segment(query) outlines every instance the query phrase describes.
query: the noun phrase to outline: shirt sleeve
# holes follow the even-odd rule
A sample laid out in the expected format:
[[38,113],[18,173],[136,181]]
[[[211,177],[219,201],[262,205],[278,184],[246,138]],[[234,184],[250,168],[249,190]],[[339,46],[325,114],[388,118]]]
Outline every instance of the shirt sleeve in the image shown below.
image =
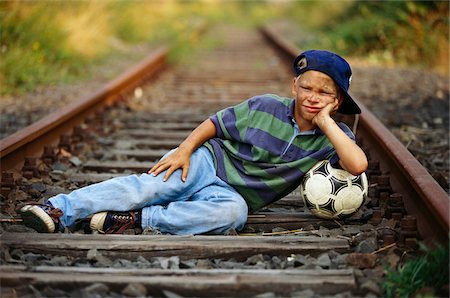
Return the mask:
[[210,119],[214,124],[216,128],[218,138],[240,141],[244,140],[245,132],[248,126],[249,116],[249,100],[248,100],[232,107],[226,108],[218,112],[210,117]]

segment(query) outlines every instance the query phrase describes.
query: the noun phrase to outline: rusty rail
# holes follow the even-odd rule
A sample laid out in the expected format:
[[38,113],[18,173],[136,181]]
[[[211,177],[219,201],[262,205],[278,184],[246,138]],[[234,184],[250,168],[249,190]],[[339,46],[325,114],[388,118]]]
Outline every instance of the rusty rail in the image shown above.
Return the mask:
[[[450,225],[449,202],[449,196],[427,171],[397,138],[360,102],[357,102],[362,109],[362,113],[360,117],[359,133],[364,136],[364,145],[369,149],[371,154],[380,161],[380,166],[382,170],[391,173],[391,183],[394,190],[402,194],[405,202],[408,213],[417,217],[419,232],[428,243],[437,240],[443,243],[448,243],[449,229]],[[268,27],[263,27],[261,31],[283,55],[287,57],[290,61],[300,53],[300,49]],[[409,186],[413,186],[412,190]]]

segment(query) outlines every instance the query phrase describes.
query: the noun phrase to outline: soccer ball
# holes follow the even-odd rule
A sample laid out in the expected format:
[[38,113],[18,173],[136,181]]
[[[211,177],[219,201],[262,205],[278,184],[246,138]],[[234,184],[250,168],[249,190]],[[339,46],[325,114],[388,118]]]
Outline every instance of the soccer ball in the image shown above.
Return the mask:
[[349,217],[356,213],[363,204],[367,196],[368,188],[368,182],[365,173],[354,176],[344,170],[333,168],[327,159],[319,162],[312,167],[305,175],[300,186],[300,194],[305,204],[312,213],[320,218],[331,219],[340,219]]

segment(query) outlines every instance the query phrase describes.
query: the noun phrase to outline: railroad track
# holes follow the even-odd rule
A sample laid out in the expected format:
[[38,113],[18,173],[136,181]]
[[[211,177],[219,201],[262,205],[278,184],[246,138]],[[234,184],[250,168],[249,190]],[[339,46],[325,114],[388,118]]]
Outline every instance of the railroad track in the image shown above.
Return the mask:
[[[267,93],[289,94],[291,78],[290,61],[300,51],[268,29],[261,33],[222,27],[223,45],[202,54],[201,59],[172,67],[165,67],[166,48],[156,51],[148,59],[96,93],[3,140],[1,146],[3,232],[0,236],[2,250],[0,270],[1,292],[11,296],[37,295],[46,296],[161,296],[165,297],[192,296],[252,296],[271,292],[277,296],[333,295],[340,293],[351,295],[382,294],[377,282],[382,276],[381,259],[385,258],[396,264],[409,254],[415,254],[418,241],[448,243],[448,196],[407,151],[365,108],[357,129],[357,139],[369,156],[369,197],[365,206],[356,216],[344,221],[321,220],[306,212],[297,191],[249,217],[247,225],[239,235],[160,235],[156,230],[128,231],[126,235],[107,235],[87,234],[84,221],[80,221],[74,230],[61,234],[32,234],[21,225],[14,211],[25,201],[36,200],[116,176],[146,171],[166,152],[180,143],[192,129],[217,110],[235,104],[256,94]],[[340,119],[353,125],[354,118]]]

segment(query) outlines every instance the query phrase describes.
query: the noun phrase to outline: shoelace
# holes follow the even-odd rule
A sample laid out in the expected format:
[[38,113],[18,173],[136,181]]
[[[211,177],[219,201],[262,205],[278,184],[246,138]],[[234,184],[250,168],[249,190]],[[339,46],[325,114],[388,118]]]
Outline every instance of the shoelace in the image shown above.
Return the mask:
[[123,215],[115,214],[111,215],[111,220],[115,223],[109,227],[105,232],[106,233],[115,233],[119,234],[124,232],[124,231],[128,229],[133,228],[136,221],[136,216],[135,212],[131,212],[125,215]]
[[45,212],[51,217],[54,222],[58,224],[60,220],[60,217],[63,216],[63,211],[58,208],[53,207],[46,205],[42,205]]
[[34,205],[39,207],[45,211],[57,225],[60,221],[60,217],[64,214],[62,210],[46,204],[42,204],[34,202],[29,202],[25,205]]

